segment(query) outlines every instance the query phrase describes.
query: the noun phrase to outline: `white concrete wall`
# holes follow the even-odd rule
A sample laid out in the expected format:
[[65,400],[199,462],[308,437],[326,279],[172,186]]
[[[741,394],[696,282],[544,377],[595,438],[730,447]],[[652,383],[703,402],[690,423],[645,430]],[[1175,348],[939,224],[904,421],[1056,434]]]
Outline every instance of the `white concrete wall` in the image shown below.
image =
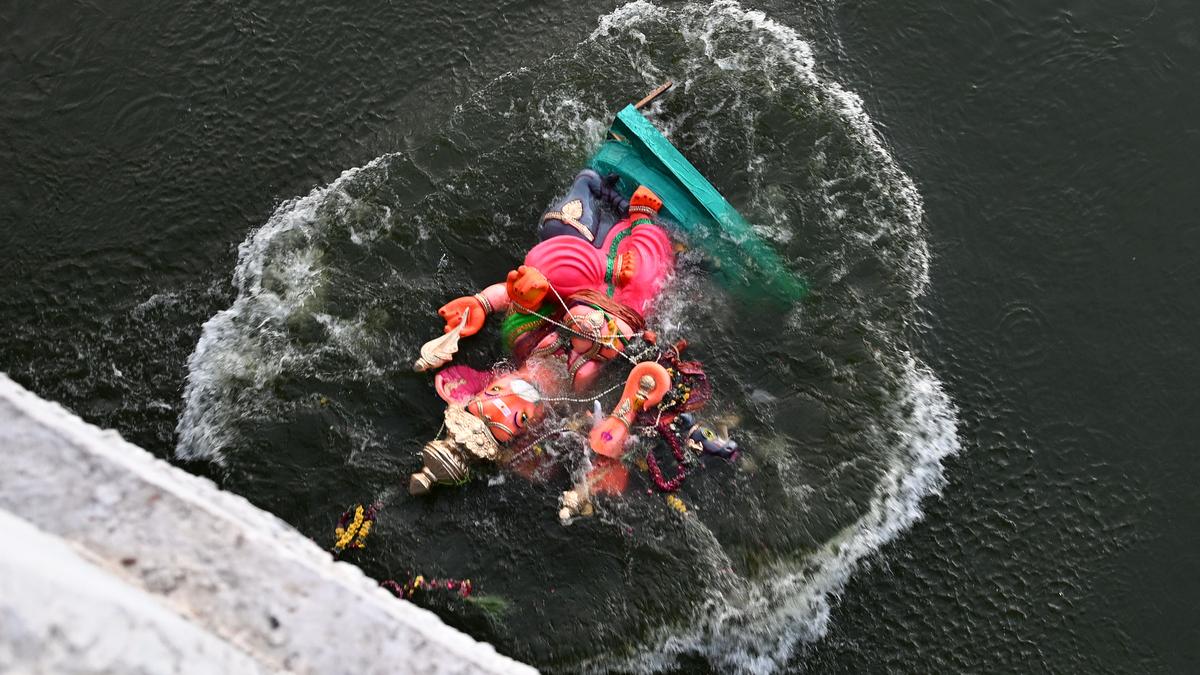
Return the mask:
[[391,596],[351,565],[340,563],[283,522],[207,481],[175,468],[123,440],[117,433],[90,426],[57,405],[41,400],[0,374],[0,673],[163,673],[188,672],[243,673],[282,671],[302,673],[530,673],[535,671],[444,625],[435,615]]
[[30,523],[0,511],[0,541],[8,542],[0,551],[0,672],[25,672],[66,673],[71,672],[141,674],[195,672],[216,674],[265,672],[251,656],[164,607],[147,592],[112,574],[101,565],[88,559],[59,538],[42,533]]

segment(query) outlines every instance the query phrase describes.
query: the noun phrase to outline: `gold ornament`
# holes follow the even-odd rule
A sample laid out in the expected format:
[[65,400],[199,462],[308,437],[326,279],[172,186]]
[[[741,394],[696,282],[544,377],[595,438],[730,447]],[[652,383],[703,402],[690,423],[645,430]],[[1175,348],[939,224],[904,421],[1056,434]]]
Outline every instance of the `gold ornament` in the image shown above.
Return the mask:
[[431,441],[425,445],[422,451],[423,468],[410,476],[409,491],[411,495],[424,495],[431,491],[434,485],[439,483],[450,484],[461,483],[469,477],[469,464],[470,460],[497,461],[501,449],[484,422],[461,407],[453,406],[446,409],[444,417],[448,438]]
[[542,222],[556,219],[568,224],[575,229],[591,243],[594,239],[594,235],[589,228],[578,220],[583,214],[583,203],[579,200],[573,200],[563,206],[561,211],[554,211],[548,212],[542,217]]

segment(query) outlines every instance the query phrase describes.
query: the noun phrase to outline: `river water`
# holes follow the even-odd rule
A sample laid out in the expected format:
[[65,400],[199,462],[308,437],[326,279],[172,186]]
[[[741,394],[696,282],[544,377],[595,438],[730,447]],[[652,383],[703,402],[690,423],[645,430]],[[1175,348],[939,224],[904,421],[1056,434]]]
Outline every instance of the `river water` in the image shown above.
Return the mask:
[[[1196,434],[1197,178],[1187,161],[1200,147],[1200,12],[1182,2],[1059,3],[1036,8],[984,1],[945,6],[913,2],[496,4],[360,3],[357,7],[55,2],[2,9],[4,38],[0,214],[7,260],[0,275],[0,366],[23,384],[279,515],[324,544],[340,511],[359,501],[383,504],[367,548],[346,557],[380,580],[421,573],[472,579],[481,595],[505,600],[502,613],[449,599],[423,600],[446,620],[516,657],[552,671],[1046,671],[1191,672],[1200,653]],[[602,138],[612,111],[667,78],[679,84],[649,115],[814,290],[784,309],[744,301],[713,282],[700,255],[689,251],[652,324],[663,335],[688,338],[716,385],[707,416],[733,420],[746,458],[697,473],[681,491],[686,517],[641,489],[601,504],[597,517],[561,527],[553,511],[579,453],[557,440],[563,471],[544,483],[490,471],[463,488],[418,501],[403,490],[421,444],[439,431],[441,406],[426,378],[407,371],[419,345],[439,330],[432,313],[446,299],[502,278],[533,242],[533,223]],[[461,358],[480,367],[502,356],[492,331],[465,343]]]

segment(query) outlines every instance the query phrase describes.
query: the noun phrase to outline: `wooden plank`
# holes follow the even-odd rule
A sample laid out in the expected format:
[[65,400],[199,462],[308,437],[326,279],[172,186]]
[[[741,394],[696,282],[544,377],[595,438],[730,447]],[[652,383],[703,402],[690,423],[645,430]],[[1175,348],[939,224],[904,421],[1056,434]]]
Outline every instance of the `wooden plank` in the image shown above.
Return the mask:
[[658,87],[653,90],[632,106],[636,109],[640,110],[667,91],[673,86],[673,81],[668,80]]

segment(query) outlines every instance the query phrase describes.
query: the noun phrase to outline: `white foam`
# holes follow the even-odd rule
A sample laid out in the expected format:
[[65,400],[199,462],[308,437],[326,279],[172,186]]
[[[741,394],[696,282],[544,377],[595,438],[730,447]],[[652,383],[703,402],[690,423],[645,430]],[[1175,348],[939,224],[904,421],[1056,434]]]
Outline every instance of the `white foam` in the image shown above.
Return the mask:
[[[709,64],[725,70],[759,72],[767,65],[783,65],[799,81],[826,97],[862,146],[871,152],[880,165],[869,169],[872,181],[886,191],[889,199],[900,205],[904,216],[899,222],[885,219],[874,220],[875,232],[853,234],[871,240],[909,228],[921,228],[923,220],[923,201],[913,182],[899,167],[880,139],[860,97],[846,90],[838,83],[818,76],[811,46],[793,29],[770,18],[762,11],[746,9],[732,0],[721,0],[710,5],[688,4],[676,10],[670,10],[642,0],[637,0],[621,7],[600,19],[598,27],[590,38],[594,40],[632,37],[645,41],[637,26],[649,21],[664,21],[678,27],[686,39],[702,46]],[[912,273],[913,281],[909,289],[914,297],[921,295],[928,285],[929,251],[925,238],[916,238],[907,252],[911,259],[903,262]],[[742,50],[721,56],[716,43],[723,30],[731,24],[747,27],[755,40]],[[777,230],[759,224],[759,232],[777,241],[782,241]],[[646,81],[666,80],[667,74],[655,71]],[[670,138],[674,121],[664,121],[666,135]],[[648,58],[634,65],[640,69],[648,68]],[[831,214],[836,220],[837,205],[831,203]],[[686,88],[689,83],[685,78],[681,85]]]
[[[938,493],[943,483],[942,460],[959,449],[954,408],[933,373],[908,352],[897,349],[891,369],[899,373],[900,392],[887,414],[877,421],[879,437],[891,439],[887,466],[865,513],[831,541],[799,562],[783,563],[756,578],[731,580],[703,607],[656,632],[634,656],[601,655],[579,666],[590,671],[622,670],[653,671],[675,667],[679,654],[701,655],[721,671],[766,672],[784,669],[800,643],[819,639],[827,631],[832,603],[859,563],[921,519],[921,499]],[[221,449],[232,442],[238,403],[251,408],[255,390],[267,386],[297,354],[274,338],[282,321],[302,307],[324,325],[334,343],[361,341],[354,322],[336,319],[306,303],[318,302],[323,278],[320,257],[310,244],[319,208],[338,198],[342,184],[363,169],[351,169],[330,185],[284,205],[241,245],[234,277],[239,293],[233,305],[208,321],[190,361],[184,413],[178,425],[178,456],[222,459]],[[638,0],[603,17],[589,39],[594,42],[645,43],[645,23],[659,20],[679,29],[689,43],[700,45],[705,58],[680,68],[744,71],[779,65],[843,120],[859,145],[870,153],[876,163],[860,168],[900,208],[898,218],[851,219],[832,196],[836,186],[826,186],[827,216],[852,239],[867,243],[895,234],[906,242],[905,259],[894,261],[908,272],[907,292],[918,297],[928,285],[929,252],[922,235],[922,201],[915,187],[884,147],[859,97],[817,74],[813,50],[793,29],[731,1],[669,9]],[[604,134],[606,114],[568,93],[549,96],[540,106],[538,126],[545,139],[575,147],[592,147]],[[690,518],[687,535],[705,543],[701,548],[715,569],[729,569],[723,548],[698,518]],[[764,208],[775,222],[759,224],[764,234],[779,242],[791,237],[785,212]],[[669,332],[686,322],[678,301],[667,297],[656,320]],[[726,53],[716,42],[729,27],[741,27],[749,37],[745,50]],[[671,77],[645,56],[632,59],[631,66],[650,83]],[[374,238],[376,231],[353,230],[349,237],[356,243]],[[292,245],[282,256],[272,245],[286,240]],[[748,170],[753,174],[764,169],[752,156]],[[669,138],[681,120],[674,119],[664,129]],[[791,496],[802,503],[807,493],[801,489]],[[680,279],[679,286],[694,286],[697,280]],[[471,99],[480,101],[491,85]],[[453,178],[442,189],[454,191]],[[418,224],[424,239],[428,225]]]
[[676,657],[686,654],[705,656],[718,671],[754,673],[774,672],[785,669],[799,643],[816,641],[827,633],[832,603],[860,562],[905,531],[921,518],[920,500],[939,492],[944,483],[942,459],[959,451],[954,407],[932,373],[910,356],[904,365],[903,386],[906,395],[893,403],[890,414],[879,426],[879,433],[901,439],[864,515],[801,562],[779,563],[754,579],[738,579],[734,590],[699,607],[688,622],[663,628],[650,640],[651,646],[632,657],[601,657],[583,665],[589,672],[623,671],[654,672],[678,666]]
[[594,151],[602,142],[608,129],[608,120],[602,115],[594,114],[594,108],[573,95],[562,93],[546,97],[538,102],[538,113],[542,128],[540,134],[544,139],[564,148],[577,148],[581,155]]
[[184,409],[177,426],[176,456],[183,459],[207,459],[220,463],[224,461],[224,450],[236,440],[232,428],[240,416],[254,413],[258,392],[269,385],[295,361],[309,359],[312,355],[291,348],[284,334],[284,321],[301,309],[315,316],[330,332],[335,345],[349,340],[356,327],[318,312],[313,305],[319,299],[325,278],[317,245],[318,208],[344,207],[352,200],[342,191],[345,184],[363,171],[387,161],[386,154],[361,167],[345,171],[330,185],[312,190],[307,196],[280,204],[266,224],[254,231],[239,247],[233,278],[238,293],[234,303],[205,322],[195,349],[188,361],[188,374],[184,394]]
[[[737,590],[707,602],[688,619],[663,628],[633,657],[602,656],[581,665],[585,671],[657,671],[678,667],[678,655],[703,655],[717,670],[759,673],[784,669],[800,643],[815,641],[827,633],[832,602],[861,561],[901,534],[922,517],[921,499],[938,493],[944,483],[942,460],[959,450],[955,409],[934,374],[909,353],[903,352],[899,378],[901,394],[892,404],[889,414],[876,425],[881,439],[894,438],[888,464],[865,514],[830,541],[799,563],[781,563],[752,579],[738,579]],[[663,21],[679,27],[687,39],[701,44],[712,65],[727,70],[762,70],[764,52],[789,67],[794,76],[826,97],[862,146],[871,152],[880,166],[872,167],[871,179],[902,209],[899,221],[874,220],[875,231],[846,231],[847,236],[870,242],[904,229],[919,234],[923,216],[922,200],[910,178],[901,171],[880,140],[858,96],[817,75],[811,47],[790,28],[768,18],[763,12],[743,9],[737,2],[723,1],[707,6],[692,4],[674,12],[642,0],[628,4],[602,18],[591,38],[608,40],[642,36],[637,27],[648,21]],[[924,237],[908,239],[907,259],[900,261],[911,273],[910,295],[917,298],[928,285],[929,253]],[[718,56],[714,38],[731,23],[748,26],[760,49],[752,55],[747,51]],[[846,212],[833,203],[829,209],[830,221],[842,223]],[[768,227],[765,234],[782,241],[775,227]]]

